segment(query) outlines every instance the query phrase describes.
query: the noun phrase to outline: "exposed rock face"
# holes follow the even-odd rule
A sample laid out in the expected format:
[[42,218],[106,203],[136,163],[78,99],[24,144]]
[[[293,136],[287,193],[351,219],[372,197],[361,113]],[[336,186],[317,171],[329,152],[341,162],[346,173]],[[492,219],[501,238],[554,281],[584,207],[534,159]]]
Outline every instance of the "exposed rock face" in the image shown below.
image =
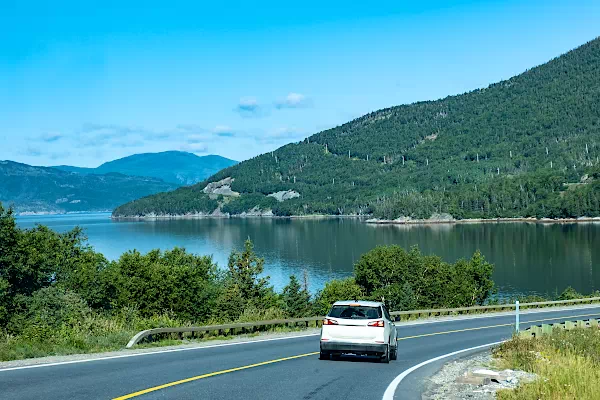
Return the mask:
[[236,197],[240,194],[231,190],[231,184],[235,179],[228,177],[216,182],[212,182],[207,185],[203,190],[204,193],[211,195],[215,195],[232,196]]
[[286,200],[292,199],[295,198],[300,197],[299,193],[293,190],[290,190],[286,191],[281,191],[267,195],[270,197],[274,197],[277,201],[282,202]]
[[274,215],[272,211],[273,210],[262,210],[257,207],[254,207],[254,208],[248,211],[243,212],[238,216],[243,217],[271,217]]
[[439,222],[446,221],[454,221],[455,219],[453,216],[447,213],[442,213],[440,214],[432,214],[432,215],[429,219],[429,221]]
[[221,209],[221,206],[219,206],[209,215],[212,217],[229,217],[229,214],[227,213],[223,213]]

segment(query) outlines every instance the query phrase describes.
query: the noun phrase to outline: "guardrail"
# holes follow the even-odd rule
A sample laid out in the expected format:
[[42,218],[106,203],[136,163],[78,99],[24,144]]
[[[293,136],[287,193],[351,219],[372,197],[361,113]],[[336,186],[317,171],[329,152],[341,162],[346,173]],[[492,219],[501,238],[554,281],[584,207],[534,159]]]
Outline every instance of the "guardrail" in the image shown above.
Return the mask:
[[151,341],[153,337],[166,334],[178,334],[179,339],[183,339],[184,333],[190,333],[192,338],[213,332],[217,332],[218,335],[236,334],[237,331],[242,334],[251,332],[260,331],[260,328],[266,328],[278,326],[298,326],[301,324],[306,328],[310,327],[310,322],[315,322],[315,327],[321,326],[321,322],[324,317],[308,317],[304,318],[299,318],[272,320],[254,322],[236,323],[195,327],[184,327],[156,328],[142,331],[136,334],[128,343],[126,347],[130,348],[147,338]]
[[[514,309],[516,308],[516,303],[511,303],[509,304],[505,304],[482,306],[463,307],[459,308],[435,309],[401,311],[391,312],[390,314],[395,317],[401,317],[396,319],[397,320],[409,319],[415,316],[419,317],[426,316],[454,315],[458,315],[484,312],[492,310],[499,311]],[[520,309],[542,308],[555,306],[576,304],[583,303],[589,303],[600,302],[600,297],[596,297],[592,298],[576,299],[571,300],[553,301],[523,303],[519,304]]]
[[[324,317],[319,315],[314,317],[297,318],[227,324],[192,327],[182,327],[156,328],[142,331],[136,334],[128,343],[126,347],[130,348],[146,339],[150,341],[158,337],[163,337],[176,334],[179,339],[183,339],[187,333],[192,338],[202,338],[215,332],[219,335],[229,335],[251,333],[280,326],[303,327],[308,328],[314,322],[314,327],[319,327]],[[517,304],[500,304],[494,305],[439,309],[428,309],[390,312],[391,316],[397,321],[427,317],[447,315],[458,315],[484,313],[491,311],[500,311],[516,309]],[[519,305],[520,310],[565,305],[600,302],[600,297],[577,299],[572,300],[523,303]]]
[[554,329],[566,330],[570,330],[578,328],[600,328],[599,320],[593,319],[587,319],[589,320],[566,321],[561,323],[547,324],[535,325],[528,328],[519,332],[519,337],[524,338],[534,338],[546,334],[551,334]]

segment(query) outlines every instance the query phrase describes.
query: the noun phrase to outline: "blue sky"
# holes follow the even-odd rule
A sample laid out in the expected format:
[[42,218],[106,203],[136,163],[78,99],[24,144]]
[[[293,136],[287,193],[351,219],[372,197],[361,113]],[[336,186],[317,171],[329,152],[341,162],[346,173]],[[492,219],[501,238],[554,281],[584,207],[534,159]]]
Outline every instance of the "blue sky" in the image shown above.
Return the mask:
[[596,0],[564,1],[560,0],[402,1],[383,2],[317,1],[288,2],[274,1],[235,2],[67,1],[46,2],[3,0],[0,9],[0,157],[36,165],[68,164],[88,167],[135,153],[171,150],[185,150],[201,154],[218,154],[241,161],[380,108],[461,93],[505,79],[578,46],[600,35],[600,2]]

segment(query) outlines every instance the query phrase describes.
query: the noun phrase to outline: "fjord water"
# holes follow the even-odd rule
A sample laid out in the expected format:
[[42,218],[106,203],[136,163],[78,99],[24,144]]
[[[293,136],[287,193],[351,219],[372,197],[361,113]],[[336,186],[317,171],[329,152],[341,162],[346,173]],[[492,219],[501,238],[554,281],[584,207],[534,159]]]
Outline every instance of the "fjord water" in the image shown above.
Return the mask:
[[372,226],[355,219],[296,220],[259,218],[151,220],[147,221],[112,221],[108,213],[49,216],[24,216],[17,218],[20,227],[29,228],[39,223],[63,232],[78,225],[84,229],[91,245],[110,259],[116,259],[125,251],[133,249],[145,252],[155,248],[168,249],[178,246],[199,254],[211,255],[220,266],[225,267],[230,250],[242,247],[245,239],[250,238],[254,242],[256,252],[265,259],[265,272],[278,290],[285,286],[291,273],[301,277],[304,269],[308,271],[311,292],[320,289],[328,279],[351,276],[354,263],[362,254],[378,245],[396,244],[407,248],[417,244],[424,253],[438,255],[447,261],[470,257],[477,248],[495,265],[494,279],[501,294],[554,294],[570,285],[586,294],[600,287],[600,261],[600,223],[557,224],[501,223],[409,226],[405,225]]

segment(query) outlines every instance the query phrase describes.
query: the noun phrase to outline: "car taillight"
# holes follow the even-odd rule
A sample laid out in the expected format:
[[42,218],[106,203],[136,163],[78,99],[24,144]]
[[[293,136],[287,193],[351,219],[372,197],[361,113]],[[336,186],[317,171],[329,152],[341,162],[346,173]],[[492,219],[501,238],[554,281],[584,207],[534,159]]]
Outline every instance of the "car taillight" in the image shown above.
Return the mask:
[[385,325],[384,321],[383,320],[379,320],[377,321],[373,321],[368,323],[367,325],[371,327],[384,327]]
[[328,319],[327,318],[323,320],[323,325],[338,325],[338,322],[334,320]]

